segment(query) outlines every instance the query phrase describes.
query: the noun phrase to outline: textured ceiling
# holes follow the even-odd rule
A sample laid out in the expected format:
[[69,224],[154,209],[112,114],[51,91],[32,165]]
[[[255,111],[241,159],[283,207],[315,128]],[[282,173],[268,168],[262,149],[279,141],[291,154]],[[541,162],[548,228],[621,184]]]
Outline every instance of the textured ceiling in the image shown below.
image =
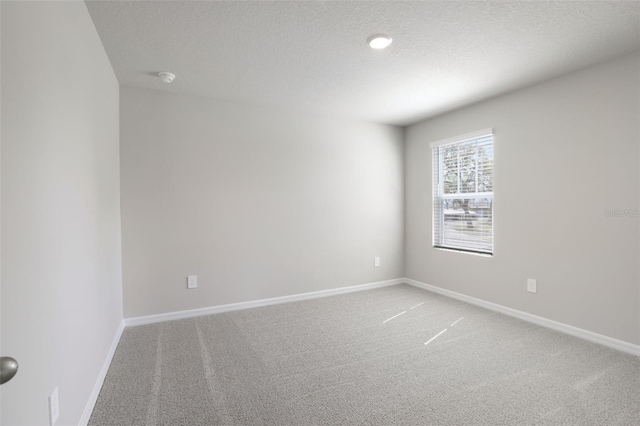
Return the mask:
[[[578,1],[534,2],[429,1],[417,2],[381,1],[373,2],[355,1],[261,2],[249,1],[101,1],[86,3],[119,81],[123,85],[178,92],[393,124],[402,125],[637,50],[640,45],[640,2]],[[387,50],[376,51],[369,48],[365,40],[375,32],[392,35],[395,41]],[[171,71],[178,76],[169,86],[156,77],[159,71]]]

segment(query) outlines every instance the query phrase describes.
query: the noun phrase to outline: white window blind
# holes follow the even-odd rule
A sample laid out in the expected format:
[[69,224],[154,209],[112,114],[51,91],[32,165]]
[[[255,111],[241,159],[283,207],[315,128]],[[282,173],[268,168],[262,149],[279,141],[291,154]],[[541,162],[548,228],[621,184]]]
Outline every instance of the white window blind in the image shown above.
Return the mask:
[[458,137],[432,143],[433,173],[433,247],[444,248],[478,253],[493,254],[493,181],[494,159],[494,141],[492,128]]

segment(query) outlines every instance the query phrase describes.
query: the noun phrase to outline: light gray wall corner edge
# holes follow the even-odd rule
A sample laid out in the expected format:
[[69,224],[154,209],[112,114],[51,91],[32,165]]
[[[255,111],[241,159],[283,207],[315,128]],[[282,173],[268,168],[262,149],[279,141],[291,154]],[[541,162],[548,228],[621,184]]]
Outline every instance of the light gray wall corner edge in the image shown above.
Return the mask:
[[[638,261],[637,263],[639,271],[638,288],[639,288],[638,295],[638,316],[637,320],[640,325],[640,251],[639,249],[638,257]],[[638,141],[637,141],[639,148],[640,146],[640,113],[637,120],[638,132]],[[638,186],[639,190],[638,199],[640,204],[640,173],[639,176],[639,184]],[[637,59],[638,68],[640,69],[640,54],[638,54]],[[640,87],[640,72],[637,75],[638,86]],[[639,326],[638,334],[637,338],[640,343],[640,328]],[[640,226],[638,232],[638,240],[640,245]],[[638,151],[639,154],[638,163],[640,169],[640,149]]]
[[404,278],[404,283],[419,288],[493,311],[516,318],[557,331],[630,354],[640,356],[640,345],[637,345],[562,323],[521,311],[466,295],[408,278]]
[[408,198],[407,187],[407,142],[409,125],[402,127],[402,146],[403,150],[402,163],[403,170],[402,183],[403,187],[402,194],[403,199],[402,202],[402,219],[403,217],[402,226],[402,270],[403,276],[407,276],[407,252],[408,248],[407,241],[407,219],[408,209],[407,202]]
[[123,323],[128,327],[162,322],[196,317],[203,316],[225,312],[242,310],[266,306],[320,298],[368,290],[396,285],[405,283],[405,279],[401,278],[332,289],[272,298],[235,303],[181,311],[152,315],[126,318]]
[[86,406],[78,426],[85,426],[88,424],[99,395],[110,366],[112,360],[114,356],[121,337],[125,327],[125,321],[122,320],[117,330],[104,362]]

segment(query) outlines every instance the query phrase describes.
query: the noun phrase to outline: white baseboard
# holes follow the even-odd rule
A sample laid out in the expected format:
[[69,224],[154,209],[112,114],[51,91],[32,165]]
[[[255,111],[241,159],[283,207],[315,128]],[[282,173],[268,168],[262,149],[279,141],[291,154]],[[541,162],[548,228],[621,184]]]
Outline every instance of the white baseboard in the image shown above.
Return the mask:
[[124,319],[120,324],[117,330],[107,355],[86,406],[78,426],[86,426],[88,423],[98,398],[100,392],[120,339],[125,327]]
[[[640,356],[640,346],[586,330],[497,304],[407,278],[396,279],[365,284],[280,297],[250,301],[168,313],[128,318],[123,321],[125,326],[134,326],[195,317],[225,312],[319,298],[395,285],[404,283],[455,299],[459,300],[532,323],[558,331],[634,355]],[[118,340],[122,330],[118,330]],[[114,354],[110,353],[109,361]],[[101,389],[98,385],[97,392]],[[115,346],[111,349],[115,350]]]
[[640,346],[582,329],[569,325],[510,308],[438,287],[420,282],[415,280],[407,278],[403,280],[407,284],[478,306],[548,328],[590,341],[599,344],[634,355],[640,356]]
[[396,279],[346,287],[299,294],[265,299],[214,306],[210,307],[152,315],[128,318],[124,320],[127,327],[132,326],[156,323],[173,320],[189,318],[231,311],[247,309],[278,304],[312,299],[331,296],[348,293],[401,284],[406,281],[401,278]]

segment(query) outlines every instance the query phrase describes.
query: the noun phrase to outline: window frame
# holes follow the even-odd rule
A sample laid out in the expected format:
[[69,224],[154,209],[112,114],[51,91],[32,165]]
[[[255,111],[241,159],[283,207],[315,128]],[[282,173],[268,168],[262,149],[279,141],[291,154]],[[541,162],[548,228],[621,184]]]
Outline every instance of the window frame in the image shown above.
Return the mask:
[[[495,135],[492,127],[473,132],[436,141],[430,143],[432,168],[431,172],[432,184],[432,247],[437,250],[460,252],[488,257],[492,257],[495,252],[495,202],[495,176],[494,172],[495,154]],[[446,194],[444,187],[445,183],[443,163],[444,159],[441,148],[452,145],[458,145],[484,138],[491,137],[492,160],[491,167],[491,191],[465,193],[461,191],[459,177],[457,182],[458,189],[456,193]],[[473,247],[448,246],[444,243],[445,209],[441,204],[437,210],[436,203],[443,203],[445,199],[482,199],[490,199],[491,207],[491,245],[490,250],[483,250]],[[478,147],[476,147],[475,156],[475,189],[478,190]],[[437,178],[439,182],[435,183],[436,175],[435,166],[436,152],[438,163]],[[436,241],[439,234],[441,241]],[[438,233],[435,232],[438,226]]]

